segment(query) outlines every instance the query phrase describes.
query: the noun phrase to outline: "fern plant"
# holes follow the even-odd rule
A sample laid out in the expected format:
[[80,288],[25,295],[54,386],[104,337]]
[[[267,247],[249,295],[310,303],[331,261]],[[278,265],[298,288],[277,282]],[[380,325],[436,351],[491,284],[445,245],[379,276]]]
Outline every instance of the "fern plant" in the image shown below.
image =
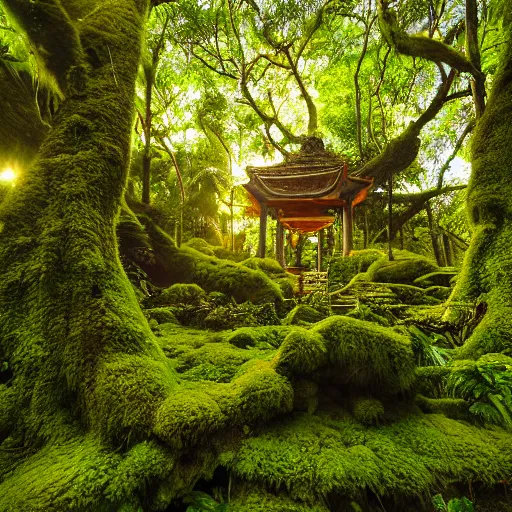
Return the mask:
[[213,497],[203,492],[199,491],[192,491],[184,500],[184,502],[189,504],[185,512],[228,512],[228,503],[220,503],[216,501]]
[[495,355],[495,361],[487,356],[472,364],[457,369],[449,376],[445,390],[452,396],[469,400],[472,404],[469,410],[485,422],[499,425],[512,431],[512,359],[501,355]]
[[432,502],[434,506],[434,510],[437,512],[474,512],[474,508],[472,503],[469,499],[465,497],[461,498],[457,498],[450,500],[447,505],[441,494],[438,494],[432,497]]

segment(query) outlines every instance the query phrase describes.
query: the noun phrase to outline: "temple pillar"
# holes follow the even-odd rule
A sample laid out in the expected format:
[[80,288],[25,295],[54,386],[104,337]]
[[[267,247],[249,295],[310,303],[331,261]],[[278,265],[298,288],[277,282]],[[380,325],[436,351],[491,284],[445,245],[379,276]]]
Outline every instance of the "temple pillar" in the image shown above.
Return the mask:
[[280,265],[284,268],[285,266],[284,237],[284,227],[277,217],[276,224],[276,259]]
[[267,222],[268,208],[266,204],[260,204],[260,212],[259,235],[259,241],[258,248],[257,257],[264,258],[266,254],[266,244]]
[[317,235],[318,243],[317,254],[317,258],[318,272],[321,272],[322,264],[322,249],[324,234],[324,230],[322,229],[318,231]]
[[343,256],[348,256],[352,250],[353,246],[353,208],[350,200],[343,208]]

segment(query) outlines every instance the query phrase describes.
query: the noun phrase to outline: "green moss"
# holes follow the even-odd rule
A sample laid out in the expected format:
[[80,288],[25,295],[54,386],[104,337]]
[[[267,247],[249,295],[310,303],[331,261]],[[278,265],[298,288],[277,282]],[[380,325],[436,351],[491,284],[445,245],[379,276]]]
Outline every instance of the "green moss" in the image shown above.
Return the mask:
[[256,270],[262,270],[265,274],[270,275],[277,275],[286,273],[283,268],[275,259],[271,258],[263,258],[251,257],[241,262],[241,264],[249,268]]
[[322,336],[317,333],[311,332],[304,329],[298,329],[290,332],[284,340],[274,359],[277,371],[281,372],[285,374],[298,375],[308,374],[321,367],[328,363],[328,355],[325,341]]
[[252,352],[235,347],[228,343],[206,343],[199,348],[191,349],[185,351],[177,357],[175,364],[175,368],[182,378],[189,380],[209,380],[219,382],[229,382],[237,372],[240,366],[256,355]]
[[374,390],[379,393],[386,392],[396,392],[407,389],[412,385],[415,379],[415,371],[414,358],[410,340],[388,328],[378,326],[373,323],[346,317],[334,316],[322,321],[313,326],[312,331],[323,336],[326,340],[330,361],[340,369],[339,374],[340,378],[351,385]]
[[262,326],[264,327],[244,328],[238,329],[226,337],[226,341],[231,344],[241,348],[245,348],[249,346],[258,346],[270,348],[273,347],[279,347],[289,332],[296,328],[288,326]]
[[470,416],[468,402],[462,399],[452,398],[442,398],[436,399],[425,397],[419,394],[415,399],[415,403],[426,413],[431,413],[442,414],[450,418],[458,420],[469,420]]
[[210,384],[201,387],[196,384],[192,389],[184,388],[166,399],[157,412],[154,432],[161,439],[172,446],[180,447],[196,443],[201,440],[207,440],[207,436],[227,427],[240,427],[246,424],[267,419],[278,413],[291,410],[293,402],[293,391],[287,380],[276,373],[268,362],[261,361],[251,367],[249,371],[228,384]]
[[367,250],[354,251],[347,257],[337,258],[332,261],[329,268],[329,274],[328,276],[330,289],[343,287],[349,283],[357,274],[366,272],[367,270],[373,262],[383,257],[384,253],[381,251],[373,249],[365,249]]
[[437,415],[412,414],[407,418],[392,424],[365,428],[341,412],[337,415],[333,410],[313,416],[299,413],[262,430],[257,436],[244,440],[239,450],[225,459],[225,463],[237,477],[249,482],[261,483],[281,489],[286,488],[293,498],[313,502],[334,492],[348,497],[357,496],[360,491],[369,489],[378,495],[400,497],[428,494],[446,482],[480,482],[492,484],[509,475],[512,469],[512,454],[509,448],[510,436],[499,430],[483,430]]
[[313,307],[306,304],[299,304],[291,310],[283,321],[283,324],[288,325],[300,325],[309,324],[317,322],[321,320],[326,316],[317,310]]
[[172,308],[160,307],[162,308],[154,308],[148,309],[144,311],[144,315],[150,320],[155,320],[159,324],[165,323],[180,324],[176,318]]
[[305,502],[298,500],[293,500],[285,491],[278,494],[269,492],[256,485],[250,485],[242,483],[235,486],[232,492],[232,498],[229,503],[229,510],[233,512],[328,512],[328,509],[323,504],[319,503],[313,504],[309,501]]
[[90,400],[91,428],[103,438],[111,440],[114,444],[127,441],[132,442],[147,436],[152,430],[154,412],[167,395],[172,391],[176,376],[164,362],[152,360],[148,357],[125,354],[117,354],[105,359],[97,370],[97,374]]
[[413,305],[418,304],[424,304],[426,301],[425,295],[425,291],[421,288],[415,286],[404,284],[394,284],[390,283],[386,286],[396,295],[400,302]]
[[448,299],[452,291],[452,289],[448,287],[442,286],[431,286],[427,288],[426,287],[425,292],[426,294],[440,300],[444,301]]
[[407,284],[411,284],[419,277],[437,270],[438,266],[430,260],[422,256],[411,253],[401,252],[397,252],[395,261],[389,261],[386,256],[374,262],[368,269],[368,273],[372,282],[377,282]]
[[183,245],[192,248],[206,255],[211,256],[215,256],[212,246],[207,242],[203,239],[199,238],[193,238],[189,240]]
[[457,277],[458,273],[454,270],[447,270],[443,269],[443,270],[426,274],[414,280],[414,285],[426,288],[434,286],[440,286],[449,288],[453,279]]
[[352,404],[352,411],[356,420],[365,425],[376,425],[380,423],[384,415],[384,407],[381,401],[373,398],[363,397],[357,397]]
[[384,317],[373,312],[371,308],[364,304],[359,303],[354,309],[344,315],[348,317],[375,323],[382,326],[389,327],[389,321]]
[[189,247],[176,248],[172,239],[147,217],[141,216],[141,220],[145,226],[150,237],[153,249],[161,266],[159,271],[155,268],[145,268],[145,270],[157,280],[157,284],[169,286],[174,283],[195,283],[208,292],[217,291],[234,297],[236,301],[240,303],[248,301],[255,303],[282,301],[283,297],[280,287],[260,270],[253,270],[234,262],[223,260],[203,254]]
[[187,284],[177,283],[162,291],[157,300],[163,305],[189,305],[198,306],[206,299],[206,293],[201,287],[196,284]]

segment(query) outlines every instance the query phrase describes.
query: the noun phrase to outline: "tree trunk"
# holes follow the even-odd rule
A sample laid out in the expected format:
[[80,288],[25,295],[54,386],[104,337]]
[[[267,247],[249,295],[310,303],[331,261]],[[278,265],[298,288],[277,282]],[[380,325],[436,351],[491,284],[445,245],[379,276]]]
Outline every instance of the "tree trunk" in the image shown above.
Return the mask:
[[433,250],[436,261],[439,266],[444,266],[444,261],[442,255],[441,248],[439,242],[437,230],[435,224],[431,207],[429,201],[426,204],[427,218],[428,216],[429,232],[430,236]]
[[[183,470],[175,452],[184,443],[189,446],[218,429],[249,421],[255,406],[258,410],[253,419],[275,408],[264,398],[265,412],[251,395],[281,397],[281,383],[288,398],[274,400],[279,411],[290,409],[291,385],[269,367],[242,382],[217,387],[215,399],[198,389],[193,400],[202,400],[198,413],[218,418],[189,427],[192,418],[185,412],[191,403],[190,391],[176,390],[176,376],[150,330],[120,263],[115,229],[129,164],[135,87],[141,49],[141,41],[149,4],[144,0],[112,0],[105,4],[87,4],[87,12],[75,23],[80,28],[75,61],[56,75],[65,97],[35,161],[16,186],[15,190],[0,206],[0,362],[7,363],[10,374],[8,382],[0,381],[0,510],[19,512],[114,510],[165,510],[175,495],[191,487],[203,472],[204,456]],[[27,2],[28,9],[41,9],[62,17],[61,32],[76,26],[62,7],[67,1]],[[44,17],[36,17],[38,38],[47,30],[50,39],[56,27]],[[35,21],[32,10],[26,19],[17,20],[22,27]],[[170,491],[172,470],[180,474]],[[248,402],[232,406],[238,395]],[[19,7],[17,0],[7,0],[4,5]]]
[[[504,40],[508,41],[499,70],[493,81],[493,88],[484,112],[477,124],[472,144],[472,174],[468,190],[467,205],[472,226],[472,237],[456,287],[452,295],[452,303],[479,304],[480,322],[469,339],[460,350],[459,357],[476,358],[485,353],[512,351],[511,334],[512,330],[512,252],[510,246],[512,238],[512,197],[510,193],[512,152],[511,136],[512,100],[512,35],[510,23],[504,33]],[[449,308],[446,319],[455,318],[460,308]]]

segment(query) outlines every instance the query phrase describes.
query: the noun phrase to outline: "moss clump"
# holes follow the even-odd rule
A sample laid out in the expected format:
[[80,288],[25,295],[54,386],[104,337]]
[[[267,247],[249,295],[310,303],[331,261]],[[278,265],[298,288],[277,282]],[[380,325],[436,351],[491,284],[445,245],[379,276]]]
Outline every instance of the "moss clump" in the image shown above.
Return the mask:
[[228,343],[218,343],[206,343],[198,348],[192,348],[186,349],[179,355],[175,361],[175,368],[182,378],[195,381],[203,380],[207,380],[219,382],[229,382],[235,375],[241,366],[255,355],[249,351],[237,348]]
[[315,323],[321,320],[326,316],[313,307],[306,304],[299,304],[291,310],[283,321],[283,324],[288,325],[301,325]]
[[322,335],[327,342],[327,347],[330,361],[340,369],[339,377],[348,383],[367,389],[372,389],[379,393],[386,392],[394,393],[410,388],[415,379],[415,370],[414,357],[410,340],[391,329],[379,326],[373,323],[340,316],[333,316],[322,321],[313,326],[312,332]]
[[207,242],[203,239],[199,238],[193,238],[189,240],[183,245],[192,248],[206,255],[211,256],[215,256],[212,246]]
[[155,320],[158,324],[167,323],[179,324],[178,320],[177,320],[172,308],[160,307],[162,308],[153,308],[145,310],[144,314],[148,320]]
[[229,508],[230,512],[328,512],[328,509],[321,503],[312,504],[298,500],[293,500],[287,493],[283,491],[278,494],[269,492],[257,485],[249,485],[243,482],[235,485],[232,492],[232,498],[229,504]]
[[387,288],[391,290],[396,296],[400,302],[407,304],[416,305],[421,304],[425,304],[425,291],[421,288],[415,286],[404,284],[398,284],[388,283]]
[[389,327],[389,321],[385,317],[374,312],[372,310],[369,306],[360,303],[353,309],[344,315],[348,317],[375,323],[382,326]]
[[384,252],[373,249],[365,249],[367,250],[353,251],[348,257],[336,258],[331,262],[328,276],[330,289],[342,287],[348,284],[357,274],[366,272],[372,263],[384,256]]
[[256,270],[258,269],[263,271],[266,275],[275,275],[284,274],[285,272],[283,268],[275,259],[271,258],[264,258],[252,257],[242,261],[241,264],[249,268]]
[[458,420],[469,420],[470,416],[469,409],[469,404],[465,399],[449,398],[441,398],[435,399],[426,397],[418,394],[415,399],[415,403],[420,407],[423,412],[428,413],[432,413],[443,414],[450,418]]
[[328,357],[325,340],[317,333],[311,332],[304,329],[298,329],[292,331],[287,335],[274,359],[277,371],[281,372],[285,374],[298,375],[308,374],[320,367],[328,363]]
[[261,326],[263,327],[248,328],[246,327],[238,329],[227,336],[225,340],[236,347],[245,348],[249,346],[258,346],[264,348],[275,348],[279,347],[289,332],[296,328],[285,326]]
[[102,438],[110,440],[115,444],[127,439],[134,441],[146,435],[151,431],[154,412],[167,395],[173,390],[177,376],[163,361],[156,361],[144,356],[138,356],[127,354],[116,354],[106,359],[97,370],[96,380],[91,395],[91,426]]
[[384,407],[381,401],[377,399],[365,397],[357,397],[352,404],[352,411],[354,416],[357,421],[365,425],[376,425],[380,423],[384,415]]
[[201,287],[196,284],[187,284],[177,283],[162,291],[158,299],[162,305],[189,305],[198,306],[206,299],[206,293]]
[[261,361],[251,366],[248,371],[228,384],[210,384],[202,386],[195,383],[194,388],[185,388],[167,397],[157,412],[154,431],[159,438],[175,447],[181,447],[194,444],[227,427],[240,427],[251,422],[267,419],[280,412],[291,411],[293,403],[293,391],[287,380],[276,373],[268,362]]
[[395,260],[389,261],[387,257],[383,257],[376,261],[368,268],[367,273],[369,274],[371,281],[376,282],[406,284],[411,284],[420,276],[436,271],[438,267],[434,262],[422,256],[410,253],[396,251]]
[[359,492],[369,489],[379,496],[412,497],[428,494],[444,482],[480,482],[493,484],[508,476],[512,470],[512,453],[509,448],[511,436],[500,430],[484,430],[434,414],[411,413],[406,419],[376,427],[363,426],[341,410],[331,410],[310,415],[298,413],[260,431],[257,436],[244,440],[236,453],[225,454],[224,462],[235,476],[245,481],[268,485],[287,490],[293,499],[301,499],[310,503],[334,493],[349,497],[357,497]]
[[169,235],[162,230],[146,215],[139,215],[140,220],[145,226],[150,239],[156,263],[152,264],[137,262],[157,285],[166,287],[176,283],[195,283],[208,292],[220,292],[233,297],[239,303],[250,301],[254,303],[258,303],[282,301],[283,297],[279,286],[261,271],[250,269],[237,263],[208,256],[192,248],[184,246],[178,249]]

